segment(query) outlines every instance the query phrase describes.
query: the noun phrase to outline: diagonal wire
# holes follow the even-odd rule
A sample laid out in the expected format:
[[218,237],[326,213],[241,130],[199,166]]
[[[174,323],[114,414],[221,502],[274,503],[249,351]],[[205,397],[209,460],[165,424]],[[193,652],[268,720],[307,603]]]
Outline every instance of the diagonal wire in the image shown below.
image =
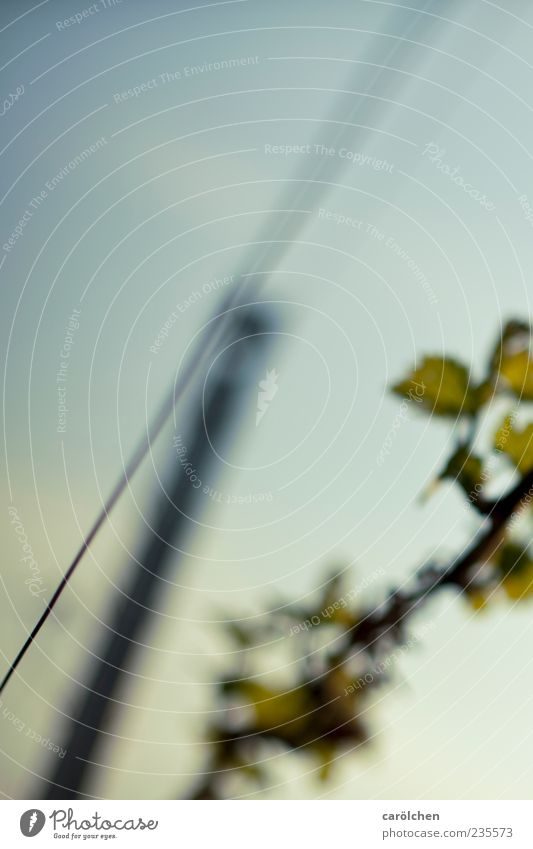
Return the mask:
[[[231,320],[233,310],[244,304],[240,297],[247,282],[242,275],[238,275],[238,284],[231,294],[224,299],[220,309],[215,310],[209,324],[221,316],[220,322],[205,349],[200,338],[179,380],[173,383],[172,388],[130,459],[83,541],[39,619],[16,655],[0,684],[0,696],[19,665],[49,617],[76,569],[107,519],[110,513],[147,455],[152,444],[158,437],[201,365],[216,348]],[[311,175],[302,173],[301,177],[287,180],[291,185],[284,188],[288,199],[279,204],[279,208],[287,210],[282,216],[276,214],[274,227],[269,221],[262,251],[258,254],[254,247],[251,262],[243,264],[249,274],[251,269],[257,269],[267,254],[272,254],[272,242],[275,242],[275,258],[272,267],[277,267],[306,223],[305,217],[291,216],[291,204],[295,210],[310,192],[315,191],[314,203],[329,191],[338,173],[347,166],[347,159],[321,157]],[[335,146],[355,128],[349,125],[366,101],[365,95],[369,95],[383,73],[389,69],[388,62],[400,49],[409,50],[411,46],[406,37],[420,20],[435,4],[437,0],[426,0],[425,5],[417,13],[410,16],[408,24],[398,36],[384,58],[383,63],[372,76],[364,91],[350,92],[349,88],[343,92],[342,102],[347,94],[358,94],[360,99],[347,112],[347,121],[340,126],[333,140]],[[342,105],[339,101],[330,118],[323,123],[333,122]],[[316,180],[327,168],[329,180],[321,182]],[[398,16],[409,11],[401,6],[396,6]],[[264,286],[269,275],[265,275],[259,286]],[[294,192],[293,183],[297,183],[298,191]],[[324,140],[316,138],[316,143],[321,144]],[[428,15],[429,26],[434,23]],[[382,108],[381,102],[377,100],[377,107]],[[283,240],[276,241],[280,235],[284,236]]]

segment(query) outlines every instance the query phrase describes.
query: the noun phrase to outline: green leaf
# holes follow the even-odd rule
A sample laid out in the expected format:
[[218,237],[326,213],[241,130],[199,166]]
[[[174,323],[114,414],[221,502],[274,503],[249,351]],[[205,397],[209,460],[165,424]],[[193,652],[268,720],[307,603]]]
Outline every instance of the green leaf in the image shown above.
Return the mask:
[[501,576],[501,586],[511,600],[521,600],[533,595],[533,561],[527,549],[522,545],[512,542],[507,542],[500,550],[494,562],[497,569]]
[[495,435],[495,446],[504,453],[517,469],[524,474],[530,470],[533,466],[533,423],[530,423],[521,430],[514,428],[511,416],[507,416]]
[[320,767],[318,776],[320,781],[324,782],[328,780],[331,774],[334,763],[337,753],[336,747],[332,743],[326,742],[317,742],[313,747],[313,751],[318,756]]
[[495,387],[491,380],[483,380],[478,386],[471,390],[474,397],[475,408],[478,409],[488,402],[494,397]]
[[[515,542],[507,542],[498,549],[491,559],[499,587],[512,601],[524,600],[533,596],[533,560],[527,547]],[[472,607],[477,611],[482,610],[494,598],[493,589],[473,586],[467,592],[468,599]]]
[[489,597],[487,593],[483,589],[477,588],[470,588],[465,592],[464,597],[476,613],[482,610],[487,606]]
[[493,350],[492,354],[489,361],[489,371],[491,376],[497,376],[499,372],[501,363],[503,356],[518,350],[522,350],[529,345],[529,340],[531,336],[531,328],[529,324],[519,320],[512,319],[506,322],[502,329],[501,336]]
[[454,416],[473,413],[478,409],[479,403],[475,387],[471,384],[467,367],[452,358],[426,357],[423,361],[421,366],[412,372],[410,376],[392,387],[393,391],[400,396],[406,397],[419,405],[421,409],[443,416]]
[[449,460],[444,471],[440,474],[440,479],[451,479],[457,481],[466,494],[474,499],[479,495],[479,489],[483,481],[483,464],[481,458],[474,454],[467,447],[460,447],[452,456]]
[[517,352],[504,355],[501,362],[499,372],[505,386],[519,398],[525,400],[533,400],[533,363],[528,350],[522,350]]
[[330,604],[333,604],[339,597],[342,593],[343,576],[338,573],[333,573],[325,584],[322,600],[320,603],[322,608],[326,607]]
[[226,631],[241,648],[248,648],[254,644],[255,640],[250,626],[246,627],[235,621],[230,620],[225,623]]
[[291,629],[291,633],[309,632],[320,625],[327,624],[352,628],[357,624],[358,618],[353,609],[353,597],[358,593],[343,587],[346,578],[336,571],[326,582],[318,599],[312,601],[307,605],[292,605],[285,609],[294,623]]
[[286,691],[282,691],[268,687],[253,678],[232,683],[226,689],[239,694],[243,699],[243,704],[253,708],[255,716],[255,728],[260,731],[267,731],[280,725],[290,724],[291,726],[305,724],[305,715],[309,708],[307,693],[305,687],[299,687]]

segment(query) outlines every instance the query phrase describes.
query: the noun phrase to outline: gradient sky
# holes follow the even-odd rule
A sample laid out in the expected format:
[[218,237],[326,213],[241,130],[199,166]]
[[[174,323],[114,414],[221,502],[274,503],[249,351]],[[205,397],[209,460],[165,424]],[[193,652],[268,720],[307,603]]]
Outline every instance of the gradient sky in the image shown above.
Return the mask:
[[[386,388],[427,352],[461,357],[477,375],[504,319],[530,316],[531,227],[519,198],[533,196],[530,40],[533,10],[525,0],[434,3],[321,0],[176,4],[127,0],[63,28],[57,24],[91,5],[50,0],[37,6],[3,1],[0,13],[3,96],[25,89],[2,117],[1,243],[4,247],[26,210],[33,212],[11,250],[0,249],[1,331],[4,383],[2,667],[13,656],[44,603],[30,595],[7,508],[17,507],[47,588],[53,588],[175,375],[194,335],[208,339],[206,324],[230,287],[205,286],[214,280],[246,273],[246,298],[274,323],[266,365],[279,373],[279,391],[259,427],[255,426],[259,365],[239,418],[207,485],[234,496],[272,494],[268,502],[223,505],[206,496],[200,528],[186,539],[145,648],[137,658],[138,683],[125,689],[112,745],[99,753],[92,793],[105,797],[165,797],[182,791],[199,762],[198,742],[213,702],[212,682],[229,660],[213,619],[256,612],[282,598],[301,599],[323,580],[332,562],[354,563],[354,581],[383,569],[387,576],[372,584],[371,598],[403,579],[435,552],[444,560],[469,540],[477,526],[455,489],[444,485],[427,504],[419,498],[453,444],[453,425],[409,412],[382,467],[375,461],[400,406]],[[433,627],[399,667],[395,693],[381,691],[371,717],[376,744],[361,755],[343,758],[326,789],[309,775],[310,761],[286,758],[273,766],[274,797],[530,798],[533,784],[533,738],[529,733],[533,680],[527,652],[533,621],[531,607],[500,604],[477,616],[452,592],[434,601],[416,623]],[[3,700],[26,725],[55,741],[69,704],[69,678],[83,675],[117,585],[123,586],[161,475],[166,482],[175,463],[170,423],[94,546]],[[5,796],[28,796],[51,757],[0,715],[1,786]],[[57,434],[57,378],[68,321],[74,309],[81,310],[68,368],[66,434]],[[448,164],[495,206],[488,210],[438,167]],[[149,349],[178,302],[184,308],[156,356]],[[50,190],[45,185],[99,138],[105,141]],[[178,406],[176,430],[186,436],[194,398]],[[412,272],[407,256],[426,274],[432,297]],[[320,208],[359,221],[357,228],[320,213]],[[240,66],[209,70],[209,63],[245,59]],[[272,651],[272,669],[283,663],[281,651]],[[314,150],[315,143],[335,150],[330,157]]]

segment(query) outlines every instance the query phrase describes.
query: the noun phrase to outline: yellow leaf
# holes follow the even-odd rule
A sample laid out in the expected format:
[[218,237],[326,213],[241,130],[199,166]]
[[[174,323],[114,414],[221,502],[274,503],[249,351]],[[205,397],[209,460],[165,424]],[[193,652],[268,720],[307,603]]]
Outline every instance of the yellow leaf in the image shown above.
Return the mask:
[[533,423],[530,423],[521,430],[514,428],[511,417],[507,416],[495,435],[495,446],[507,456],[520,472],[525,473],[529,471],[533,465]]
[[533,563],[528,571],[515,576],[513,574],[502,582],[502,586],[508,597],[513,600],[523,600],[533,595]]
[[509,542],[500,550],[495,564],[501,576],[501,585],[508,597],[514,600],[523,599],[533,595],[533,562],[528,551],[524,546],[514,542]]
[[523,350],[518,352],[504,355],[500,365],[500,374],[511,391],[520,398],[526,400],[533,400],[533,363],[530,357],[528,350]]
[[443,416],[474,413],[479,405],[476,389],[470,382],[467,368],[452,358],[426,357],[419,368],[413,371],[410,376],[392,387],[394,392],[407,398],[427,411]]
[[250,705],[254,709],[256,726],[260,730],[268,730],[287,723],[301,722],[309,708],[305,688],[301,687],[285,692],[272,689],[254,680],[247,680],[236,683],[233,688],[243,695]]
[[449,478],[457,482],[472,500],[478,497],[481,485],[483,481],[483,467],[482,460],[467,448],[461,447],[452,455],[439,479],[444,479]]
[[336,754],[336,749],[334,745],[320,741],[310,748],[318,755],[320,763],[319,778],[321,782],[327,781],[331,774]]
[[483,609],[488,603],[488,599],[486,595],[480,590],[469,590],[466,595],[467,600],[475,611],[477,612]]

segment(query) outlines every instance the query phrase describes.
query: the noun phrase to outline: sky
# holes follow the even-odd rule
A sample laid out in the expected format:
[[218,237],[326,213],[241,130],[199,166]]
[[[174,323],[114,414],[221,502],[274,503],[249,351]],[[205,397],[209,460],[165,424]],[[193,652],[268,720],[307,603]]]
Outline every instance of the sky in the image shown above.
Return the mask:
[[[529,316],[533,189],[530,43],[533,11],[526,1],[414,2],[233,0],[219,3],[43,3],[3,2],[0,13],[2,91],[0,313],[3,388],[1,665],[7,668],[173,382],[210,339],[225,297],[237,290],[269,328],[266,352],[250,364],[238,412],[203,480],[201,509],[177,547],[174,567],[116,715],[112,743],[98,753],[90,794],[117,799],[180,795],[202,762],[202,733],[213,706],[213,682],[232,657],[215,620],[256,614],[283,599],[303,600],[322,583],[335,562],[351,568],[352,581],[375,576],[369,599],[405,580],[419,564],[436,555],[446,562],[479,527],[452,485],[443,485],[429,502],[419,498],[449,453],[457,433],[452,422],[425,418],[411,405],[383,465],[376,461],[401,405],[388,389],[427,353],[459,357],[478,375],[505,319]],[[416,623],[432,627],[399,665],[393,692],[382,690],[371,714],[373,746],[342,758],[329,785],[319,785],[305,758],[275,762],[269,795],[276,798],[530,798],[533,748],[529,725],[533,680],[526,651],[533,621],[528,605],[497,604],[478,616],[451,591],[432,602]],[[198,399],[189,391],[156,442],[4,696],[4,708],[42,737],[60,741],[73,690],[101,642],[105,617],[127,581],[156,497],[176,468],[175,435],[187,446]],[[33,797],[54,756],[2,714],[0,718],[1,793],[9,797]],[[32,597],[9,509],[17,511],[37,564],[42,595]],[[267,371],[275,371],[278,389],[257,425],[258,393]],[[224,354],[210,371],[199,369],[206,388],[224,366]]]

